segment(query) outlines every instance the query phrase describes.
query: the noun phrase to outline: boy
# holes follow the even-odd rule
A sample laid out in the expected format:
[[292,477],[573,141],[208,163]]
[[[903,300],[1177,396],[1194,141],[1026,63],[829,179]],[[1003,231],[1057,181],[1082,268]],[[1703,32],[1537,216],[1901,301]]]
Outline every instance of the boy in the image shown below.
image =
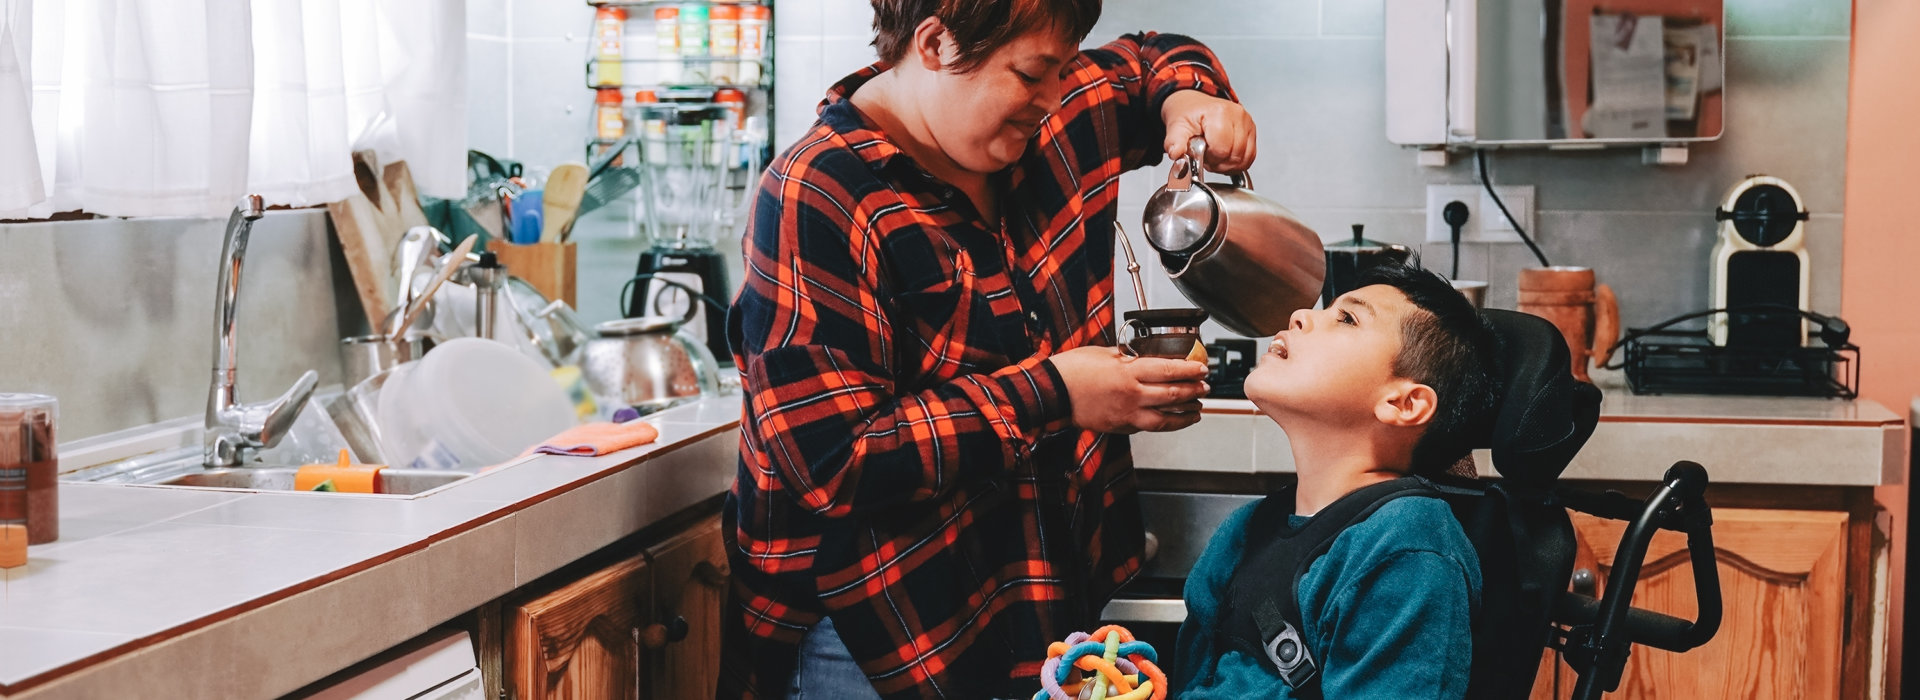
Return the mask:
[[1461,698],[1466,694],[1471,662],[1471,623],[1479,602],[1480,562],[1448,506],[1419,477],[1441,474],[1470,451],[1473,432],[1483,430],[1494,399],[1487,366],[1493,341],[1476,310],[1442,278],[1412,267],[1377,267],[1327,309],[1298,311],[1245,382],[1246,395],[1290,437],[1298,485],[1234,513],[1218,530],[1186,581],[1187,618],[1180,631],[1174,688],[1183,700],[1227,698]]

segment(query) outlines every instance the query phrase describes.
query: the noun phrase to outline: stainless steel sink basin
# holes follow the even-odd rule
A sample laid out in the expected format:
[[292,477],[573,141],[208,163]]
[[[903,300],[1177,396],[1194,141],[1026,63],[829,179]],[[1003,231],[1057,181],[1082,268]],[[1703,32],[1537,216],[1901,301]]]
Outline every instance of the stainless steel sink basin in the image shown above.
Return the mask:
[[413,498],[473,476],[469,472],[396,468],[388,468],[381,471],[382,491],[378,494],[295,491],[297,468],[283,464],[253,464],[238,467],[208,468],[202,465],[200,447],[194,446],[160,451],[80,469],[62,476],[67,481],[128,484],[144,487],[162,487],[208,488],[317,494],[326,497],[388,497]]
[[[297,469],[273,467],[240,467],[236,468],[208,469],[179,475],[151,483],[154,485],[263,490],[294,491]],[[393,495],[415,495],[473,476],[463,472],[388,468],[380,471],[381,489],[379,493]]]

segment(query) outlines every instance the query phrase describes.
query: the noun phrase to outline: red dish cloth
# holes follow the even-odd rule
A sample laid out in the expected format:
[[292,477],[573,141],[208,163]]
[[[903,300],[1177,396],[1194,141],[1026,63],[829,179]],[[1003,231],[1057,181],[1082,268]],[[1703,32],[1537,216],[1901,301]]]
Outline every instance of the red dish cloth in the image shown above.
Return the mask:
[[660,436],[656,427],[643,421],[635,420],[620,424],[604,422],[590,423],[571,428],[547,440],[531,451],[536,453],[579,456],[598,456],[650,443]]

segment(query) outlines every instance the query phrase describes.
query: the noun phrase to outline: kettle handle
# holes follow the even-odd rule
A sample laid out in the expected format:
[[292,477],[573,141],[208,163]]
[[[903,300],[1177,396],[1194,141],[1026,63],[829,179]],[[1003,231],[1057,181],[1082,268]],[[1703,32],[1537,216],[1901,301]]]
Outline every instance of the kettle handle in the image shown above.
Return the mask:
[[[1205,140],[1199,136],[1189,138],[1188,147],[1188,168],[1191,172],[1192,180],[1204,183],[1204,157],[1207,149]],[[1235,187],[1250,190],[1254,189],[1250,176],[1245,170],[1234,173],[1226,173]]]
[[632,289],[635,282],[642,280],[658,281],[669,286],[678,288],[689,295],[688,309],[679,323],[683,324],[691,322],[700,310],[702,302],[714,305],[724,316],[726,309],[701,292],[688,285],[660,275],[651,273],[643,273],[632,276],[623,287],[621,294],[621,309],[631,308],[628,304],[628,292]]

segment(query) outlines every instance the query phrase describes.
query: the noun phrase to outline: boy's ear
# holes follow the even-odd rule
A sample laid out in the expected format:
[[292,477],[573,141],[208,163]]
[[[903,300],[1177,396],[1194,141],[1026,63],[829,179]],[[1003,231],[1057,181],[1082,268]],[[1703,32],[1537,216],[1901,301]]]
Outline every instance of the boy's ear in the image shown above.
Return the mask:
[[1431,421],[1437,409],[1437,393],[1427,385],[1407,380],[1398,380],[1375,407],[1376,418],[1385,425],[1396,427],[1421,427]]

